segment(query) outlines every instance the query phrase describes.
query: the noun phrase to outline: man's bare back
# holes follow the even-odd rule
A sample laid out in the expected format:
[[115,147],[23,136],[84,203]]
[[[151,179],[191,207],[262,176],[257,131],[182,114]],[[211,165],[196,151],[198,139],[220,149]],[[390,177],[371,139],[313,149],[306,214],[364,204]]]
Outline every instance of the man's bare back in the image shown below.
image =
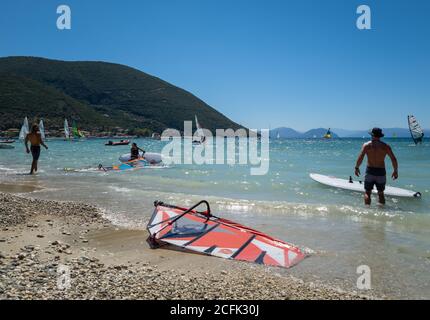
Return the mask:
[[32,147],[33,146],[40,146],[42,141],[41,134],[39,132],[35,133],[30,132],[27,136],[27,140],[30,141]]
[[390,152],[392,153],[390,146],[381,141],[377,140],[373,140],[368,142],[363,145],[363,151],[367,157],[367,163],[368,167],[379,168],[385,168],[385,158]]
[[356,163],[355,172],[356,176],[361,176],[360,167],[365,157],[367,157],[367,163],[366,174],[364,183],[365,191],[365,203],[370,205],[371,201],[371,193],[375,185],[379,195],[379,201],[381,204],[385,204],[385,200],[384,193],[386,181],[385,159],[388,155],[392,161],[393,169],[392,177],[394,180],[398,178],[398,162],[390,146],[380,140],[384,136],[381,129],[375,127],[372,131],[372,140],[364,144],[363,145]]

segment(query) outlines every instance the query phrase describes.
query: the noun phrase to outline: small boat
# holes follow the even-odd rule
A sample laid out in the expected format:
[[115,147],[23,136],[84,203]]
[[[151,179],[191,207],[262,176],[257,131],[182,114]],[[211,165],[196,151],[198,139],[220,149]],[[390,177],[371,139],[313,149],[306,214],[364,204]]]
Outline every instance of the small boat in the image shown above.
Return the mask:
[[11,139],[8,139],[4,140],[0,140],[0,143],[6,144],[10,144],[15,142],[15,140]]
[[332,137],[331,129],[329,128],[327,132],[323,137],[323,138],[327,139],[331,139]]
[[122,140],[118,142],[109,141],[108,143],[105,143],[105,146],[113,146],[128,145],[130,144],[130,140]]
[[0,143],[0,149],[13,149],[16,148],[12,145],[7,143]]

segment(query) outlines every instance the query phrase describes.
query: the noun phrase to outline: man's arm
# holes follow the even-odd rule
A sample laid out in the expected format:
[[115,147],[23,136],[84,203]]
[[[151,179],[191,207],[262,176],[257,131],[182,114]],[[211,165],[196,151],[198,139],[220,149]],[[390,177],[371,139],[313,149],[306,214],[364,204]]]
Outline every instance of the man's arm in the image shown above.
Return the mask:
[[360,167],[363,161],[366,154],[366,144],[363,145],[357,160],[356,163],[355,170],[355,174],[356,176],[360,176],[360,171],[359,167]]
[[44,142],[40,134],[39,133],[40,144],[46,148],[44,149],[48,149],[48,147]]
[[25,142],[23,143],[25,143],[26,151],[28,154],[30,151],[28,147],[28,139],[29,141],[28,137],[28,133],[25,138]]
[[395,181],[398,177],[398,163],[397,159],[392,150],[390,146],[387,146],[387,155],[390,157],[394,171],[393,172],[392,177]]

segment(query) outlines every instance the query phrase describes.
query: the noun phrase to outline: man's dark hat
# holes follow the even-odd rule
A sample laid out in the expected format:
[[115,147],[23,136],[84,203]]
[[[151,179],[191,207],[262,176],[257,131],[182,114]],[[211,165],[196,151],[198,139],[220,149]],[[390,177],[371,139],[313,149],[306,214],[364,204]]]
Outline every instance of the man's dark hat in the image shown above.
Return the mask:
[[378,128],[373,128],[371,132],[368,133],[373,137],[380,138],[384,137],[384,135],[382,131],[382,129]]

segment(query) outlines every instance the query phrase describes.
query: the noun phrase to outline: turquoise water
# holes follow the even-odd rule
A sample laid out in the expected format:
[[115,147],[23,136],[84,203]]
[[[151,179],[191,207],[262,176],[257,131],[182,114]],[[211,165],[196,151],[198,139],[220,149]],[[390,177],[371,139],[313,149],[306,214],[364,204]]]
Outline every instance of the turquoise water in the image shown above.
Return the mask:
[[[22,144],[17,143],[14,150],[0,150],[0,178],[2,182],[26,183],[45,188],[32,194],[36,197],[63,200],[78,200],[95,204],[105,209],[107,217],[116,223],[137,228],[144,228],[152,210],[152,203],[156,200],[189,206],[203,198],[209,200],[216,214],[260,229],[282,239],[313,250],[315,254],[291,270],[275,269],[271,272],[290,273],[311,280],[328,282],[349,290],[356,290],[356,268],[363,264],[368,265],[372,272],[372,289],[375,293],[404,298],[430,298],[430,143],[427,139],[422,146],[416,146],[408,139],[388,139],[400,162],[399,181],[389,181],[389,185],[420,191],[423,195],[421,199],[404,199],[388,198],[386,207],[382,208],[374,204],[369,208],[363,206],[362,194],[333,189],[320,185],[309,178],[309,173],[314,172],[346,178],[353,174],[356,158],[364,139],[314,140],[291,140],[270,141],[270,170],[266,176],[250,176],[250,166],[242,165],[177,165],[166,168],[155,168],[132,171],[104,173],[92,170],[100,163],[107,165],[117,164],[119,155],[128,152],[128,146],[104,147],[105,140],[89,140],[71,143],[60,140],[48,141],[49,151],[42,150],[39,173],[35,176],[27,176],[31,159],[24,151]],[[165,143],[148,139],[136,139],[137,144],[152,152],[160,152]],[[77,172],[64,172],[65,167],[78,169]],[[392,165],[387,162],[390,174]]]

